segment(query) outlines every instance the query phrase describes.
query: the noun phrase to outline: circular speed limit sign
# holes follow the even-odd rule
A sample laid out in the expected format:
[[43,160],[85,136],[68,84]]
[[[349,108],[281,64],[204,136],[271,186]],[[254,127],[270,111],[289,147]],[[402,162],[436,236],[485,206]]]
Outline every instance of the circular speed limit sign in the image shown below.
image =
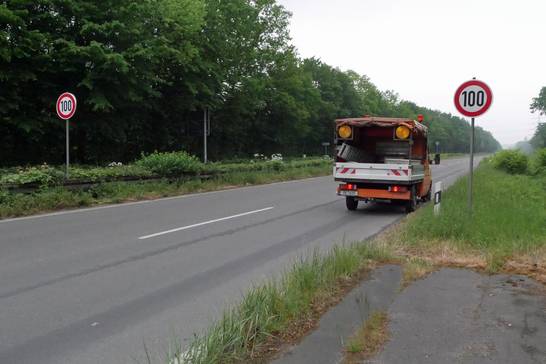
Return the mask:
[[77,102],[76,97],[72,94],[67,92],[60,95],[57,101],[56,106],[56,110],[59,117],[64,120],[68,120],[73,117],[76,111],[77,106]]
[[457,90],[454,99],[455,105],[458,111],[465,116],[470,117],[474,117],[482,115],[488,110],[492,103],[493,97],[492,92],[488,85],[481,81],[477,80],[473,80],[463,83]]

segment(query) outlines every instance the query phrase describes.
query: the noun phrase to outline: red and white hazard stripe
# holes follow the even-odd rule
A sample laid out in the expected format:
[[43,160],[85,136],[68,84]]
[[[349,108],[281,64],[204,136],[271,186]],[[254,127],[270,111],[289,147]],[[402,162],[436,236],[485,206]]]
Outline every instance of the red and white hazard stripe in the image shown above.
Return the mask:
[[345,168],[337,167],[336,169],[336,173],[343,174],[356,174],[356,169],[354,168]]
[[404,175],[409,176],[409,171],[407,170],[391,170],[392,174],[394,174],[396,176],[401,176],[403,172]]

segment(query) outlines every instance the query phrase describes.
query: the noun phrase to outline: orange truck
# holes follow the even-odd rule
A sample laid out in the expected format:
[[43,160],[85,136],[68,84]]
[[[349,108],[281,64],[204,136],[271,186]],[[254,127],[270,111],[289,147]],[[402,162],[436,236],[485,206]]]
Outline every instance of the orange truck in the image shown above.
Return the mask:
[[370,117],[339,119],[335,121],[335,143],[337,155],[333,173],[336,181],[341,182],[337,189],[337,194],[346,198],[346,205],[348,210],[356,210],[360,201],[386,201],[400,204],[405,206],[407,212],[413,212],[419,202],[430,200],[432,184],[427,140],[428,130],[422,123],[423,118],[420,114],[419,121],[405,118]]

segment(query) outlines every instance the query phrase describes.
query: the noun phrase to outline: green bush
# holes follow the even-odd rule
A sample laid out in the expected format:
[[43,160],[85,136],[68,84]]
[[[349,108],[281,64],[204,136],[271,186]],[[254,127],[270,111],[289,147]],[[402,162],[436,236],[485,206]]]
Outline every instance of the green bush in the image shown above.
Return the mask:
[[172,177],[181,176],[185,174],[196,174],[202,170],[202,164],[196,157],[191,155],[184,151],[179,152],[161,153],[155,152],[149,155],[143,155],[135,164],[157,175],[165,177]]
[[35,184],[41,186],[52,186],[61,183],[64,177],[63,172],[47,165],[43,165],[38,167],[20,168],[14,173],[9,173],[0,177],[0,185],[18,185],[22,186]]
[[546,167],[546,148],[543,148],[536,151],[534,157],[534,162],[537,167]]
[[95,167],[91,168],[87,167],[76,167],[71,169],[70,175],[70,179],[89,182],[97,182],[118,180],[124,177],[137,177],[137,178],[153,176],[153,173],[147,169],[137,165],[128,165],[126,166],[104,167]]
[[0,189],[0,205],[4,204],[8,204],[10,200],[11,195],[10,195],[9,191],[2,189]]
[[492,161],[495,168],[503,170],[511,174],[522,174],[526,172],[528,167],[528,157],[520,151],[516,150],[503,150],[494,155]]

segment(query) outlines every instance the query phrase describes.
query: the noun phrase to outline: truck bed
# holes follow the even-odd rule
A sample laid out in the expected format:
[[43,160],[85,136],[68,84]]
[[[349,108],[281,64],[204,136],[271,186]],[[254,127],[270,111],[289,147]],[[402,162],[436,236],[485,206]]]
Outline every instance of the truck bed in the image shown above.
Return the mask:
[[400,160],[387,160],[386,163],[367,163],[345,162],[339,162],[335,164],[333,172],[336,181],[349,182],[366,182],[370,183],[393,182],[404,184],[410,184],[414,182],[418,182],[424,180],[424,166],[418,161]]

